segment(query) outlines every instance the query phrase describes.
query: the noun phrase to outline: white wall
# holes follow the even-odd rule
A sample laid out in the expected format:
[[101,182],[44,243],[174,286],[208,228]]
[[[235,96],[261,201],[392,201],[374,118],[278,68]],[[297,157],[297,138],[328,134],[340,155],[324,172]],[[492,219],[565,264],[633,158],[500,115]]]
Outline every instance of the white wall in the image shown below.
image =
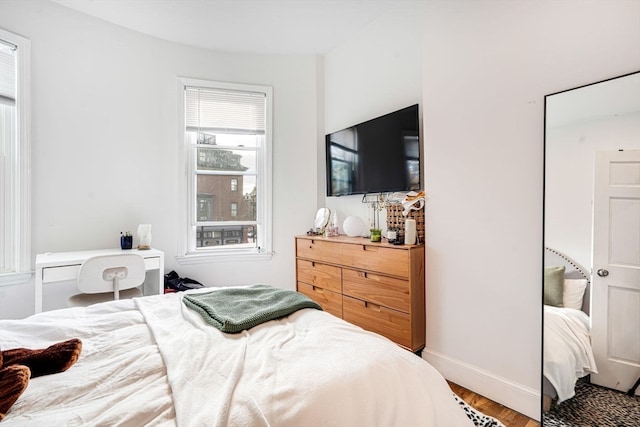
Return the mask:
[[500,1],[427,2],[424,23],[423,68],[424,132],[425,136],[427,208],[427,359],[453,380],[532,417],[538,418],[541,356],[541,299],[543,167],[543,108],[545,95],[640,69],[640,2],[631,1],[569,1]]
[[[325,55],[325,134],[338,130],[411,105],[422,103],[422,95],[421,24],[423,20],[421,5],[408,5],[377,21],[345,43]],[[361,203],[362,195],[338,197],[325,197],[320,201],[332,210],[338,212],[340,227],[345,218],[350,215],[360,216],[368,224],[370,212],[366,205]],[[321,195],[326,195],[325,176],[324,135],[320,141],[321,156],[318,170]],[[385,218],[383,211],[381,218]]]
[[[180,275],[194,278],[208,285],[224,285],[265,282],[284,288],[295,289],[294,246],[292,235],[302,233],[310,226],[317,205],[316,188],[317,107],[316,90],[317,58],[313,56],[266,56],[223,54],[169,43],[133,32],[46,1],[23,1],[1,0],[0,27],[31,39],[32,50],[32,119],[33,253],[77,250],[119,246],[119,232],[136,229],[138,223],[153,224],[153,246],[166,252],[166,270],[175,269]],[[177,238],[182,229],[178,221],[178,197],[180,177],[178,167],[177,76],[272,86],[274,91],[273,205],[274,209],[274,255],[271,261],[218,263],[181,266],[176,264]],[[33,281],[28,284],[0,288],[0,317],[23,317],[33,312]]]
[[592,213],[595,151],[640,150],[640,113],[630,113],[608,118],[573,124],[557,128],[547,129],[545,163],[546,182],[545,195],[545,245],[557,249],[570,256],[587,269],[591,269],[592,241]]

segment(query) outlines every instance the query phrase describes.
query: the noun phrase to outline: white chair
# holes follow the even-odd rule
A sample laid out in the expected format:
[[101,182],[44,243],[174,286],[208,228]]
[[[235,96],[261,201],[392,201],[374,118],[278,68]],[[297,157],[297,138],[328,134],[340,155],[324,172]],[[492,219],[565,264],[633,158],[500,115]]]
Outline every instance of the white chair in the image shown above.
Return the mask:
[[138,297],[143,295],[138,287],[145,281],[145,267],[143,257],[135,253],[94,256],[84,261],[79,270],[77,280],[77,286],[82,293],[69,297],[68,302],[69,307],[84,306],[114,300]]

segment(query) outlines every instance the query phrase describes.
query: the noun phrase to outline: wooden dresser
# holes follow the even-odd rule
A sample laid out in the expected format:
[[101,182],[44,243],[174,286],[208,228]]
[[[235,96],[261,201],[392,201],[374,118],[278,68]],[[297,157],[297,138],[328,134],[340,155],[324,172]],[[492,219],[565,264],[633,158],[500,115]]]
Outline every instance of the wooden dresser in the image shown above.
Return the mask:
[[325,311],[363,328],[385,336],[405,348],[418,353],[425,345],[425,293],[424,274],[425,250],[423,245],[393,245],[386,243],[374,243],[362,237],[341,236],[326,238],[319,236],[296,236],[296,270],[297,290],[320,304]]

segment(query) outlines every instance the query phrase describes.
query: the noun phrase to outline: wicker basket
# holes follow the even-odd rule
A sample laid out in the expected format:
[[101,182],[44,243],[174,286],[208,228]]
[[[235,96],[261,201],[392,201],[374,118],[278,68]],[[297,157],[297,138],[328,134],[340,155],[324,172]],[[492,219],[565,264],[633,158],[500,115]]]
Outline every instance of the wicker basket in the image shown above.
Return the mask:
[[403,204],[386,204],[387,220],[387,229],[397,229],[404,237],[405,220],[409,218],[416,220],[416,228],[418,243],[423,244],[425,243],[425,213],[424,208],[419,210],[411,210],[406,217],[403,214]]

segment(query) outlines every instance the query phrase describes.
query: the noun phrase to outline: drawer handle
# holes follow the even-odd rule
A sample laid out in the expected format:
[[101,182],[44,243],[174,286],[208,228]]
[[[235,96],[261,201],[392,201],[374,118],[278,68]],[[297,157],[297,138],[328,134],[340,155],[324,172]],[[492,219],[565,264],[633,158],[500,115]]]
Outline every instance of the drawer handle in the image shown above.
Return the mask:
[[362,245],[362,247],[363,251],[376,252],[378,251],[378,247],[365,245]]
[[376,310],[374,311],[380,312],[380,305],[374,304],[375,303],[366,302],[365,300],[365,307],[369,309]]
[[312,261],[311,264],[312,267],[315,267],[315,262]]
[[366,272],[359,272],[358,274],[362,277],[366,279],[367,277],[368,279],[368,273]]

